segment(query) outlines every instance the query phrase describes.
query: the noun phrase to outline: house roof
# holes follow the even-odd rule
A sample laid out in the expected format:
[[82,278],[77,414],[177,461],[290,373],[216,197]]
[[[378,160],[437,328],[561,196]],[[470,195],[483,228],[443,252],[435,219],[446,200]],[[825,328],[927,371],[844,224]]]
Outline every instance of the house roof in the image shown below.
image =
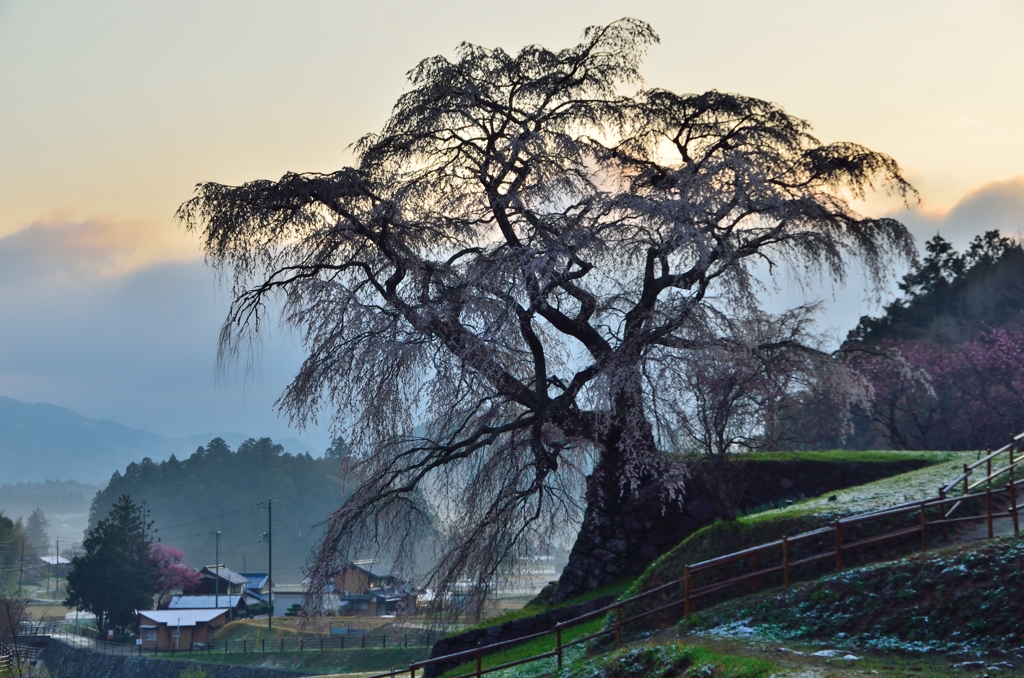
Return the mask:
[[249,580],[249,584],[246,585],[246,588],[257,589],[262,589],[266,584],[269,577],[268,573],[258,572],[242,572],[237,574],[239,574]]
[[63,557],[55,556],[40,556],[39,559],[49,565],[60,565],[69,564],[71,561]]
[[200,572],[215,576],[219,575],[220,578],[227,581],[232,584],[240,584],[244,585],[249,583],[249,580],[241,574],[222,566],[218,568],[216,565],[209,565],[201,569]]
[[373,561],[354,561],[349,566],[375,577],[385,577],[392,576],[392,568]]
[[237,607],[242,597],[241,595],[228,595],[224,594],[219,596],[209,595],[187,595],[173,596],[169,605],[169,609],[214,609],[225,609]]
[[157,624],[166,624],[170,626],[194,626],[198,623],[207,623],[224,614],[225,610],[219,609],[175,609],[173,610],[153,610],[137,611],[140,616],[140,624],[147,620]]

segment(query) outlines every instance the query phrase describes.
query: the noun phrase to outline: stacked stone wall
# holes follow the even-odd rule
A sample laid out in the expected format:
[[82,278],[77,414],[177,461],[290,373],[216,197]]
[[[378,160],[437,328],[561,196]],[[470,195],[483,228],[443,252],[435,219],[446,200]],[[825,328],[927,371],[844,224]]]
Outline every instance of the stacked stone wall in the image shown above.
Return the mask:
[[308,673],[259,667],[165,660],[148,657],[108,655],[81,648],[73,648],[57,640],[50,640],[37,654],[37,660],[43,663],[49,675],[61,678],[180,678],[181,672],[193,667],[205,669],[207,678],[293,678],[312,675]]

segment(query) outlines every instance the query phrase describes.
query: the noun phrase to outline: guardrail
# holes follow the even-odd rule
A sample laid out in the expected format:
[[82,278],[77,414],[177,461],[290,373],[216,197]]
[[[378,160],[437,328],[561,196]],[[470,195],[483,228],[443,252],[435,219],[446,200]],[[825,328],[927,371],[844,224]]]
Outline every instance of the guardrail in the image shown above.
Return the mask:
[[13,672],[16,665],[34,662],[36,655],[36,648],[17,644],[0,643],[0,667],[3,667],[8,672]]
[[[819,564],[841,571],[846,566],[847,554],[896,539],[919,535],[921,550],[928,550],[930,530],[940,529],[945,535],[950,525],[971,522],[985,522],[989,539],[994,536],[994,520],[1012,518],[1013,534],[1019,534],[1017,491],[1024,480],[1014,479],[1014,470],[1024,459],[1018,452],[1024,438],[1023,432],[1009,444],[964,467],[964,473],[948,485],[941,487],[936,498],[908,502],[863,514],[838,519],[828,526],[762,544],[708,560],[684,566],[684,576],[632,597],[558,624],[551,630],[455,653],[411,663],[408,669],[375,674],[366,678],[393,678],[402,674],[416,678],[417,672],[431,665],[475,662],[475,670],[450,678],[472,678],[553,657],[561,670],[566,648],[614,633],[617,644],[621,645],[623,629],[643,619],[681,607],[686,618],[695,610],[695,601],[745,585],[754,593],[765,580],[788,587],[796,576]],[[553,635],[552,650],[496,666],[483,668],[483,655]],[[614,620],[596,632],[563,643],[563,631],[604,615],[614,615]],[[624,618],[631,607],[656,595],[681,594],[679,598]],[[985,511],[976,515],[950,517],[959,507],[981,505]],[[996,510],[995,499],[1004,494],[1009,497],[1006,510]],[[993,468],[993,460],[1004,454],[1010,458],[1005,466]],[[986,475],[972,483],[968,480],[984,463]],[[901,519],[915,515],[912,526],[900,525]],[[1005,487],[994,484],[1004,476],[1009,477]],[[872,534],[868,529],[876,523],[882,531]],[[962,487],[960,496],[948,496]],[[726,577],[716,579],[715,572]],[[868,556],[862,562],[872,562]]]

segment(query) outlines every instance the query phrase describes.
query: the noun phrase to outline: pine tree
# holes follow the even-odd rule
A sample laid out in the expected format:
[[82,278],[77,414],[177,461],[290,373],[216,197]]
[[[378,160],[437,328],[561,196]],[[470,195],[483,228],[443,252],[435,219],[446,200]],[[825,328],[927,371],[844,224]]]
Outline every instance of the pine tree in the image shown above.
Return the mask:
[[128,495],[122,495],[106,517],[90,530],[83,544],[84,553],[73,558],[67,578],[67,596],[63,604],[95,613],[100,634],[105,634],[108,628],[123,632],[135,625],[135,609],[150,609],[156,591],[156,571],[145,535],[147,526],[141,512]]

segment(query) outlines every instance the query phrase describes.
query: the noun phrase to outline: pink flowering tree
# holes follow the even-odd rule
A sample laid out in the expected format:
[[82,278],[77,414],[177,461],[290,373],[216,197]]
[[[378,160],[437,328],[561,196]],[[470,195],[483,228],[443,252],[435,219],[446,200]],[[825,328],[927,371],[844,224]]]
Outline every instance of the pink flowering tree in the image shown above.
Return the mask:
[[1024,430],[1024,332],[1000,328],[989,328],[972,341],[929,352],[921,364],[931,375],[945,420],[950,446],[970,449],[993,448],[1008,442],[1011,436]]
[[159,542],[155,542],[150,545],[152,559],[157,572],[157,587],[158,591],[157,608],[162,606],[166,597],[176,590],[187,590],[198,586],[201,576],[190,566],[184,562],[184,552]]
[[988,328],[973,340],[949,345],[907,340],[888,342],[872,353],[859,355],[855,360],[856,368],[873,387],[873,400],[868,412],[873,428],[895,449],[979,449],[999,446],[1024,429],[1024,332],[1003,328]]

